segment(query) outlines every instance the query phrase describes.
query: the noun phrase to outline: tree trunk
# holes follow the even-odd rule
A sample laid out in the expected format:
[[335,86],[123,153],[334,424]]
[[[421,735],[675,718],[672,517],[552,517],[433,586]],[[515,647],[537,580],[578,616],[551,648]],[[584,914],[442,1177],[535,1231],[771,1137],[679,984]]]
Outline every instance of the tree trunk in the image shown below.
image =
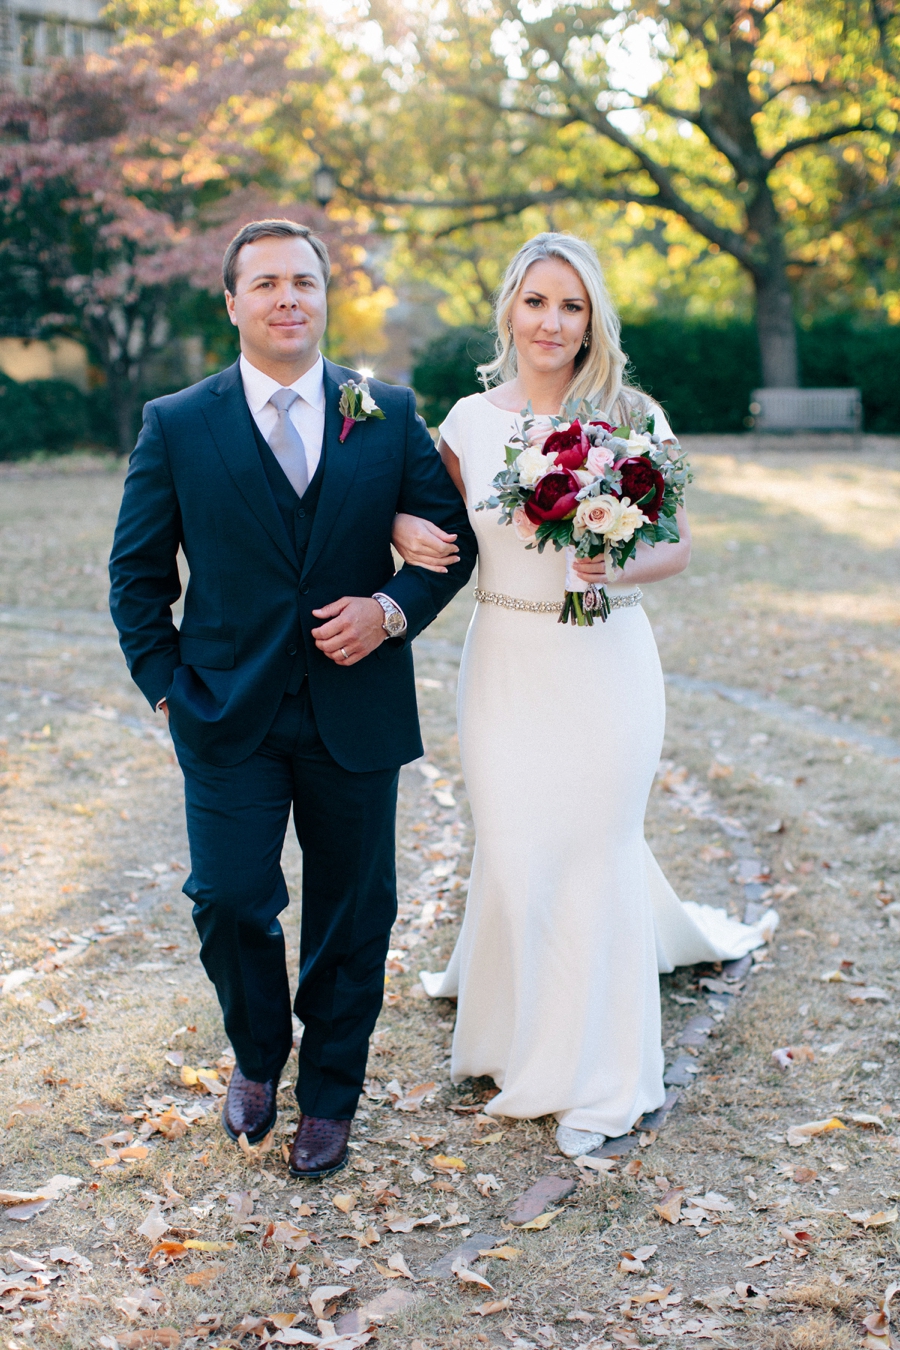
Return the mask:
[[756,321],[761,360],[762,382],[765,387],[796,388],[799,384],[796,331],[792,307],[792,298],[787,277],[782,268],[774,268],[754,277],[756,297]]
[[107,371],[108,386],[112,400],[117,438],[117,454],[124,457],[130,455],[135,443],[134,416],[136,401],[132,384],[126,374],[125,378],[110,378],[111,372]]

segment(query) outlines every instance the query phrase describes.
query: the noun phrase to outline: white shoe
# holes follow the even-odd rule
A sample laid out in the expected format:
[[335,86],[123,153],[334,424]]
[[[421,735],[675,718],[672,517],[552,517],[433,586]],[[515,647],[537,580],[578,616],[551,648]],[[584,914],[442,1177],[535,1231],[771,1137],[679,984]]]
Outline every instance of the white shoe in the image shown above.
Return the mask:
[[603,1145],[607,1138],[604,1134],[570,1128],[559,1124],[556,1131],[556,1143],[561,1153],[568,1158],[576,1158],[590,1153]]

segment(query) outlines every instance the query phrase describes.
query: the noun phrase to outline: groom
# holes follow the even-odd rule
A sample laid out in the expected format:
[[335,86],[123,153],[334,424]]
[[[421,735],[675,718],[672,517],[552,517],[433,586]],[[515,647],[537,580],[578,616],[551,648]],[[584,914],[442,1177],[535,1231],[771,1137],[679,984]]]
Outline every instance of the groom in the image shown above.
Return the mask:
[[[330,265],[325,244],[300,224],[269,219],[246,225],[229,244],[223,264],[226,305],[242,350],[236,364],[190,388],[149,403],[128,473],[111,556],[111,610],[132,676],[153,707],[165,711],[183,775],[192,869],[183,890],[192,900],[204,967],[214,984],[237,1061],[223,1109],[223,1126],[233,1139],[261,1140],[275,1123],[277,1086],[292,1045],[291,1003],[280,914],[290,902],[279,862],[291,809],[303,857],[300,969],[294,1009],[303,1026],[296,1094],[302,1118],[289,1156],[294,1175],[321,1178],[346,1164],[349,1133],[365,1075],[368,1041],[382,1005],[384,964],[396,908],[394,825],[399,766],[421,755],[411,643],[469,578],[477,551],[464,507],[405,388],[376,383],[349,432],[338,403],[352,372],[322,359]],[[405,566],[395,575],[390,545],[393,516],[400,511],[424,516],[457,536],[461,564],[442,574]],[[176,556],[181,545],[190,568],[181,628],[174,627],[171,608],[182,592]]]

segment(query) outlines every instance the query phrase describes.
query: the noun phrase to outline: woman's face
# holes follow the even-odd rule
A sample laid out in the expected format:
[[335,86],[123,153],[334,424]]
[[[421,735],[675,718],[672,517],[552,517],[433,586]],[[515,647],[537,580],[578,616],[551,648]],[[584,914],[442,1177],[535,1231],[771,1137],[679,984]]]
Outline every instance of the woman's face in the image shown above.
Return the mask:
[[510,321],[520,370],[530,368],[536,372],[550,374],[572,367],[590,322],[590,302],[584,286],[577,272],[567,263],[556,257],[533,263],[528,270],[510,311]]

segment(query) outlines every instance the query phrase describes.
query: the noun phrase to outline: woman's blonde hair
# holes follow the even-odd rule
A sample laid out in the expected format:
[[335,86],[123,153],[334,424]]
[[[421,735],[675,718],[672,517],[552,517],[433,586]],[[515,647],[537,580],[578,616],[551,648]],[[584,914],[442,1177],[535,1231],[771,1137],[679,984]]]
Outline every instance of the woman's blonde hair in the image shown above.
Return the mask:
[[579,350],[572,379],[564,394],[563,403],[588,399],[618,425],[628,422],[634,414],[644,414],[650,403],[638,388],[622,383],[627,358],[620,346],[620,320],[608,292],[600,263],[595,250],[585,241],[570,234],[545,232],[536,236],[524,244],[510,261],[495,300],[494,314],[497,333],[495,359],[477,368],[484,387],[514,378],[518,370],[516,352],[509,325],[510,310],[530,267],[538,261],[556,258],[570,265],[582,281],[590,302],[589,345]]

